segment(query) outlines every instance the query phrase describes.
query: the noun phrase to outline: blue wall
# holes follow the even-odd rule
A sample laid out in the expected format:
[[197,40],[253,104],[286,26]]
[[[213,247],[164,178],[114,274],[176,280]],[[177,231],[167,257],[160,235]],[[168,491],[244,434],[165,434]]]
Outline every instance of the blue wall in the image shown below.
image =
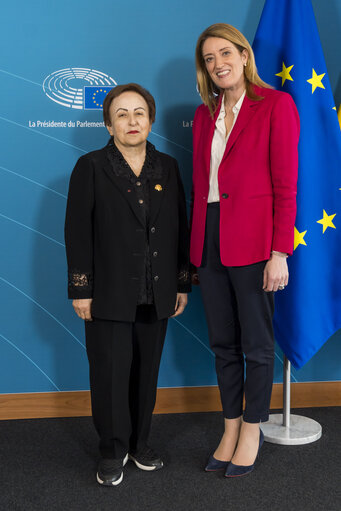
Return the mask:
[[[155,0],[120,2],[111,0],[60,2],[30,1],[19,0],[2,5],[1,48],[8,48],[1,61],[0,128],[1,145],[0,164],[0,234],[2,242],[0,272],[1,321],[0,326],[0,393],[6,393],[88,389],[88,372],[82,323],[75,315],[66,295],[66,267],[63,242],[63,226],[69,174],[80,154],[103,146],[107,140],[106,128],[65,128],[31,127],[33,121],[101,121],[101,112],[64,107],[50,100],[43,92],[42,85],[45,77],[58,70],[72,67],[94,69],[107,74],[119,84],[137,80],[154,94],[157,105],[157,117],[150,139],[160,150],[170,153],[179,160],[186,191],[189,196],[191,177],[191,130],[187,126],[200,99],[196,92],[193,56],[197,36],[209,24],[223,21],[236,25],[252,42],[265,1],[197,0],[162,2]],[[208,347],[207,333],[199,291],[194,289],[186,314],[170,322],[159,380],[159,386],[216,385],[213,356]],[[341,46],[341,2],[336,0],[325,2],[314,0],[313,4],[337,106],[341,101],[341,82],[338,50]],[[292,371],[296,381],[340,380],[341,336],[337,333],[301,371]],[[282,356],[277,347],[275,382],[281,381]]]

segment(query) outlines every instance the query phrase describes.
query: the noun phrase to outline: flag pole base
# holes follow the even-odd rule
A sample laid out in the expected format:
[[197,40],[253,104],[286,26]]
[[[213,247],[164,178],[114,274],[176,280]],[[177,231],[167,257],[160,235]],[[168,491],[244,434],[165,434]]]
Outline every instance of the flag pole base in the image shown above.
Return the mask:
[[290,425],[287,427],[283,425],[283,414],[271,414],[268,421],[260,424],[263,432],[265,441],[276,444],[285,445],[301,445],[311,443],[321,438],[322,434],[322,427],[318,422],[310,418],[291,414],[290,417]]

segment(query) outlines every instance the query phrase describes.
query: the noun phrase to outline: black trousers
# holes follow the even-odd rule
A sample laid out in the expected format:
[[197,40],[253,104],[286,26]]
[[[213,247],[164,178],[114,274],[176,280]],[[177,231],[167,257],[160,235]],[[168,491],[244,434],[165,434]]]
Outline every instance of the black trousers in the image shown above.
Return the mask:
[[157,320],[155,309],[153,305],[139,305],[137,309],[135,322],[124,322],[95,319],[91,322],[85,322],[86,338],[86,346],[90,369],[90,384],[93,421],[100,438],[99,446],[102,457],[107,458],[123,458],[127,452],[133,452],[139,450],[145,446],[147,442],[151,424],[152,414],[155,404],[158,373],[167,325],[167,319]]
[[[244,421],[254,423],[268,420],[273,378],[274,352],[274,339],[272,321],[274,309],[274,294],[263,291],[263,272],[266,261],[250,265],[237,267],[226,267],[222,265],[220,258],[219,227],[219,218],[220,214],[219,203],[208,204],[204,249],[202,265],[198,270],[204,306],[207,319],[211,347],[215,355],[217,376],[223,408],[224,417],[232,419],[241,416],[243,412],[243,396],[245,392],[245,402]],[[244,381],[244,367],[246,367],[246,377]]]

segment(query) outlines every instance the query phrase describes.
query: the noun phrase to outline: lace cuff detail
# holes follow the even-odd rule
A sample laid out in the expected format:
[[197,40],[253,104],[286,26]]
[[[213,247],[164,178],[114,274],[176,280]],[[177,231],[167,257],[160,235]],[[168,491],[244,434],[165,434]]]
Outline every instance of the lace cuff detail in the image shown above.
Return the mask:
[[180,271],[178,275],[178,279],[179,283],[184,283],[188,281],[190,281],[190,275],[189,271],[185,270],[181,271]]
[[181,293],[186,293],[191,291],[191,277],[190,273],[187,269],[185,270],[181,270],[178,274],[178,292]]
[[68,271],[68,282],[69,298],[76,298],[79,296],[86,297],[84,296],[86,293],[87,297],[91,297],[92,290],[93,278],[92,274],[88,273],[83,273],[76,270]]

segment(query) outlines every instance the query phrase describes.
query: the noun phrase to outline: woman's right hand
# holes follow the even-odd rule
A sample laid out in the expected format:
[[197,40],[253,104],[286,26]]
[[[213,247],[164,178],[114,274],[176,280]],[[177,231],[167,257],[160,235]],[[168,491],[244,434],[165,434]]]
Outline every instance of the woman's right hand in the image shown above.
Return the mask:
[[77,315],[82,319],[86,321],[92,321],[91,312],[91,306],[93,299],[91,298],[89,299],[74,299],[72,303],[72,304]]
[[192,273],[191,276],[191,281],[192,285],[198,285],[200,284],[199,277],[198,273]]
[[191,264],[190,267],[191,281],[192,285],[198,285],[200,284],[199,277],[197,269],[198,268]]

